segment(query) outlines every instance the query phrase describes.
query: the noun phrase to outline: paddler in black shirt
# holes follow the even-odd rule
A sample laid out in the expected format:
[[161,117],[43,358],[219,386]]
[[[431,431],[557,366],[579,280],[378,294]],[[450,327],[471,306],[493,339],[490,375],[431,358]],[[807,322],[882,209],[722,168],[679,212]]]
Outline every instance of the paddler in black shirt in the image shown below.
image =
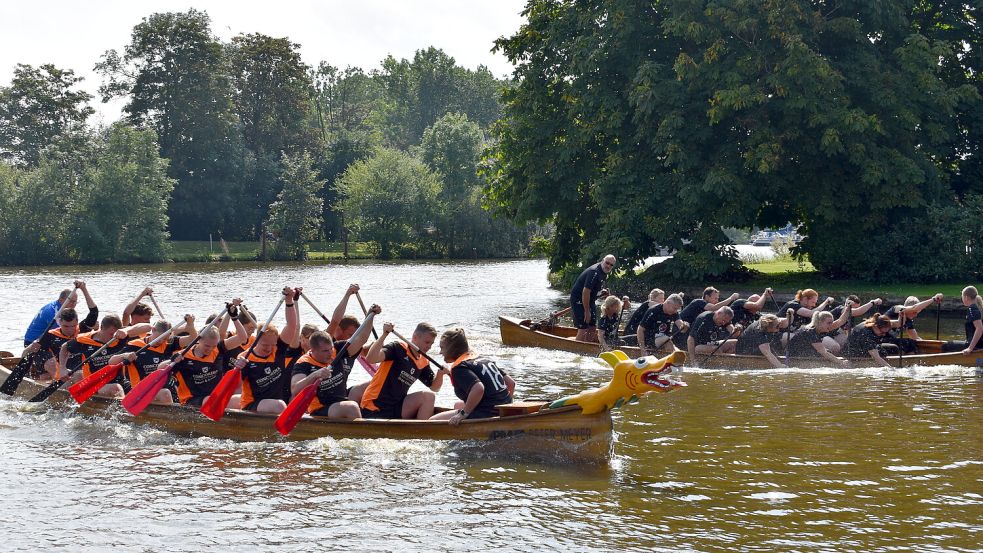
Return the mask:
[[597,342],[596,330],[595,326],[597,317],[595,302],[606,281],[608,275],[614,268],[616,264],[616,258],[612,255],[607,255],[601,261],[586,268],[577,279],[570,294],[570,299],[572,315],[577,331],[576,340],[592,342]]
[[478,356],[471,351],[464,331],[461,327],[443,332],[440,341],[440,351],[445,361],[450,364],[451,371],[450,375],[455,394],[461,400],[455,404],[455,410],[446,411],[432,416],[430,420],[446,420],[452,425],[458,425],[462,420],[490,418],[499,415],[495,406],[512,403],[515,384],[514,380],[492,360]]

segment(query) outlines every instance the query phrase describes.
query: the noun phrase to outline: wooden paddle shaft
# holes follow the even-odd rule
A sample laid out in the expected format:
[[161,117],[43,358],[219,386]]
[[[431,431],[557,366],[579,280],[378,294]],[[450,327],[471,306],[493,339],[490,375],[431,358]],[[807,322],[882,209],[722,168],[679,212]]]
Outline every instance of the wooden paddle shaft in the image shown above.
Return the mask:
[[318,308],[308,297],[305,293],[301,292],[301,296],[315,312],[317,314],[322,318],[322,320],[330,325],[330,321]]
[[444,366],[426,353],[422,351],[413,343],[394,330],[393,329],[393,334],[399,339],[411,347],[416,351],[421,354],[432,363],[436,365],[438,368],[447,370]]
[[154,306],[157,311],[159,318],[166,321],[166,317],[163,315],[162,311],[153,294],[149,294],[149,297]]
[[[355,294],[364,316],[368,314],[368,311],[363,300],[362,299],[359,292],[356,290]],[[373,323],[372,330],[373,338],[378,339],[378,335],[375,329]]]

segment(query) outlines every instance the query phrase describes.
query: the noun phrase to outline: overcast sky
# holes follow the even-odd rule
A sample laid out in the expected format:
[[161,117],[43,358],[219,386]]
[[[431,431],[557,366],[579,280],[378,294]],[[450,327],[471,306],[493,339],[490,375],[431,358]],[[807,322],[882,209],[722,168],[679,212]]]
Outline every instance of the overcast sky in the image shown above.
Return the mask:
[[132,28],[152,12],[186,11],[191,7],[208,12],[214,32],[224,41],[240,33],[258,32],[275,37],[288,37],[299,45],[304,62],[313,66],[323,60],[340,67],[358,66],[368,70],[379,67],[380,61],[389,53],[398,58],[411,58],[415,50],[432,45],[443,49],[461,65],[471,68],[483,64],[499,77],[510,73],[511,67],[502,55],[490,53],[495,38],[513,33],[523,23],[519,13],[525,5],[525,0],[313,0],[272,2],[212,0],[181,1],[157,0],[147,2],[42,0],[5,3],[0,44],[0,85],[9,85],[15,63],[38,65],[49,62],[62,69],[72,69],[86,80],[81,85],[95,97],[92,105],[99,112],[93,122],[110,122],[119,117],[120,103],[103,105],[96,94],[100,79],[91,69],[107,49],[121,50],[129,40]]

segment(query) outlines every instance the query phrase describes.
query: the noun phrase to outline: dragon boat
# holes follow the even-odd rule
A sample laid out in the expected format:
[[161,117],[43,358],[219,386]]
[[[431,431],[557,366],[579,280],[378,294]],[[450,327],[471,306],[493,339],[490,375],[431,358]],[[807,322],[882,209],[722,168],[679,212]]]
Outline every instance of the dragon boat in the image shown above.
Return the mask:
[[[500,331],[502,343],[508,346],[523,346],[559,350],[594,356],[601,350],[599,343],[576,340],[577,328],[555,325],[551,326],[507,316],[500,316]],[[932,340],[918,340],[919,354],[888,355],[884,358],[895,367],[929,366],[952,365],[970,367],[983,367],[983,350],[966,355],[959,352],[942,352],[942,341]],[[701,367],[719,369],[770,369],[772,364],[762,355],[723,354],[719,352],[711,357],[700,355],[696,361]],[[801,368],[827,367],[830,363],[821,357],[793,357],[787,361],[790,366]],[[875,361],[868,356],[860,358],[848,358],[855,368],[876,367]],[[637,347],[619,346],[620,350],[631,356],[638,356],[642,353]]]
[[[655,392],[668,392],[687,385],[671,374],[673,365],[681,364],[686,356],[678,352],[661,359],[653,357],[633,359],[620,352],[605,352],[601,357],[615,370],[611,381],[604,386],[551,402],[537,401],[521,402],[498,406],[499,416],[483,419],[467,420],[454,427],[445,421],[389,420],[365,420],[343,421],[305,415],[287,437],[281,436],[272,426],[277,416],[229,409],[219,422],[208,420],[197,409],[174,405],[151,405],[136,418],[122,408],[119,399],[95,396],[79,406],[64,388],[57,390],[45,403],[24,405],[75,409],[79,414],[104,417],[122,422],[147,425],[187,437],[203,436],[240,441],[266,441],[270,442],[308,440],[324,437],[368,439],[376,438],[442,440],[483,443],[492,454],[513,455],[582,463],[607,463],[613,446],[612,409],[635,402],[643,395]],[[14,393],[16,399],[29,399],[49,385],[26,377]],[[18,359],[14,357],[1,358],[0,382],[5,381]]]

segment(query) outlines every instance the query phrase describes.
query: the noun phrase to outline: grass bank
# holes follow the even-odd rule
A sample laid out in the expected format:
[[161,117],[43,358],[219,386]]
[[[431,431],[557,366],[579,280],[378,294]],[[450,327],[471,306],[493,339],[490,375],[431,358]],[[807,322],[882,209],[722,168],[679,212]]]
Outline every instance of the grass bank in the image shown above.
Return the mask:
[[[727,282],[715,282],[711,279],[702,283],[673,282],[663,278],[653,281],[653,277],[645,273],[633,277],[612,280],[610,287],[614,293],[627,294],[635,301],[643,301],[649,290],[656,287],[664,290],[668,293],[682,291],[689,297],[698,297],[705,286],[714,286],[722,291],[724,297],[736,292],[745,297],[769,287],[774,290],[777,301],[782,302],[792,298],[798,290],[809,288],[817,290],[822,298],[833,296],[839,299],[848,294],[856,294],[864,300],[879,297],[890,303],[901,303],[908,296],[913,295],[923,299],[938,293],[944,294],[943,310],[962,310],[960,296],[962,288],[971,284],[981,288],[983,284],[970,282],[938,284],[900,283],[876,283],[859,280],[836,280],[825,277],[808,262],[801,264],[797,261],[781,260],[746,263],[747,267],[756,271],[755,276],[746,282],[739,283]],[[551,281],[558,290],[569,289],[569,283],[561,282],[562,278],[557,275],[551,275]]]
[[[220,241],[171,241],[171,259],[176,262],[252,261],[258,258],[260,251],[260,243],[256,241],[226,241],[224,249]],[[308,244],[308,260],[327,260],[344,258],[344,244],[340,242],[313,242]],[[367,243],[349,242],[349,259],[366,259],[372,257]]]

